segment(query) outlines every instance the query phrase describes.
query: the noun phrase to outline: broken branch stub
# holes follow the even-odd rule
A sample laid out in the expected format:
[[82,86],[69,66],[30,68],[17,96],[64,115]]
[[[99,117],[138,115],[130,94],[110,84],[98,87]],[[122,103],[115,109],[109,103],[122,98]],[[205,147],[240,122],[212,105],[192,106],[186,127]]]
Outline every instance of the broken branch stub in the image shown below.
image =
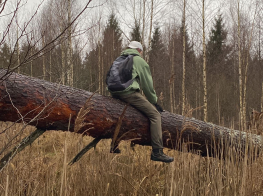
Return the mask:
[[0,172],[14,157],[26,147],[31,144],[46,131],[44,130],[37,129],[28,136],[26,137],[17,145],[8,153],[0,160]]

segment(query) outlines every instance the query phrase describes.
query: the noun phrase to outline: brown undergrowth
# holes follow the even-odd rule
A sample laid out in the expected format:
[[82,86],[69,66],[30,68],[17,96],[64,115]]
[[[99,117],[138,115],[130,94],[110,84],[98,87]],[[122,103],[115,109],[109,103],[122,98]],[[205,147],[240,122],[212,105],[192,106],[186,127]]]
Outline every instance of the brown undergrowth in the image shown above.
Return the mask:
[[[35,141],[32,145],[21,152],[8,164],[0,174],[0,195],[17,196],[35,196],[83,196],[139,196],[144,195],[157,196],[194,196],[227,195],[231,196],[238,195],[263,195],[263,159],[261,155],[257,160],[250,161],[248,155],[243,159],[235,159],[236,154],[232,151],[228,151],[230,158],[225,160],[207,157],[201,157],[195,154],[165,149],[165,152],[174,157],[175,161],[169,164],[159,163],[150,161],[150,147],[142,146],[135,146],[134,152],[127,141],[120,144],[121,154],[110,154],[110,140],[103,140],[99,142],[96,148],[91,150],[81,158],[78,162],[71,166],[66,165],[80,150],[93,139],[89,137],[83,137],[78,134],[58,131],[47,131]],[[0,135],[0,150],[7,143],[9,139],[19,131],[20,125],[17,124],[11,129]],[[28,127],[21,137],[16,140],[18,141],[36,129],[33,127]],[[11,123],[0,122],[1,130],[6,127]]]

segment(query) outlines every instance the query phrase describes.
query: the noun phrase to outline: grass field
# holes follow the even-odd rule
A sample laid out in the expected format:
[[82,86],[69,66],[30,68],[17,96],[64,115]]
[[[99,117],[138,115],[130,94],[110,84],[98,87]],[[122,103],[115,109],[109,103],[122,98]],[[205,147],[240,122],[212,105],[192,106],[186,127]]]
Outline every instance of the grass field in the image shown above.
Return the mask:
[[[150,156],[151,148],[146,146],[135,146],[135,150],[131,150],[129,142],[122,142],[120,146],[122,154],[110,154],[110,140],[103,140],[97,145],[96,149],[91,150],[81,158],[78,162],[71,166],[67,165],[70,160],[86,145],[93,139],[89,137],[82,137],[77,134],[58,131],[47,131],[41,136],[30,146],[16,156],[0,173],[0,195],[7,196],[75,196],[139,196],[143,195],[158,196],[215,196],[219,195],[240,196],[263,195],[263,156],[260,155],[257,160],[251,161],[246,155],[244,159],[234,159],[235,154],[230,154],[230,159],[222,160],[216,158],[204,157],[191,153],[165,149],[165,152],[174,157],[175,161],[169,164],[154,162],[150,161]],[[10,129],[0,135],[0,150],[20,129],[22,125],[16,124]],[[18,141],[36,129],[33,127],[28,127],[21,136],[15,140]],[[0,122],[0,131],[5,129],[11,123]]]

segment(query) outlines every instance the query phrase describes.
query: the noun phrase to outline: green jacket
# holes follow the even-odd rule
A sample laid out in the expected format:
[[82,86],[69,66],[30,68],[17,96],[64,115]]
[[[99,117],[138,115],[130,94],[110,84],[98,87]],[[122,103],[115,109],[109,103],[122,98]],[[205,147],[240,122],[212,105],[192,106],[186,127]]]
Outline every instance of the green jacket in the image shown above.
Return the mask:
[[142,90],[147,99],[150,103],[155,104],[157,103],[157,98],[156,93],[153,87],[153,82],[152,77],[149,66],[146,62],[142,57],[140,57],[140,53],[135,49],[125,49],[121,54],[121,55],[126,54],[138,54],[139,56],[134,56],[133,61],[133,66],[132,79],[134,79],[133,83],[127,88],[125,90],[121,91],[108,91],[113,95],[120,95],[130,94],[136,91],[138,91]]

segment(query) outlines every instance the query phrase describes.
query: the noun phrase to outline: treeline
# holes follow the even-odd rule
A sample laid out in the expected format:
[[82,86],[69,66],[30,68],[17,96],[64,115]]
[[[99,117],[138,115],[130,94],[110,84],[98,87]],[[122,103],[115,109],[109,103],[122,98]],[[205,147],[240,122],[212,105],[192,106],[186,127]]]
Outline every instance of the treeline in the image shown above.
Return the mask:
[[[22,64],[16,71],[20,73],[54,82],[72,86],[105,95],[109,95],[106,89],[105,82],[105,76],[114,59],[119,56],[122,50],[125,49],[127,41],[123,35],[116,16],[113,12],[109,17],[103,31],[102,36],[91,49],[82,56],[82,49],[75,45],[71,48],[67,46],[68,38],[55,45],[50,45],[46,50],[42,51],[36,56],[27,61],[23,62],[26,57],[31,55],[37,53],[39,47],[30,45],[27,41],[19,44],[15,50],[11,51],[11,46],[6,42],[0,46],[0,67],[10,69],[18,64]],[[207,99],[208,117],[208,121],[217,124],[228,126],[234,125],[238,129],[239,120],[240,102],[239,51],[242,53],[241,66],[243,70],[242,77],[247,79],[244,84],[247,96],[246,101],[247,121],[249,113],[252,109],[261,110],[262,86],[262,61],[260,53],[254,54],[250,53],[248,47],[245,43],[238,48],[236,41],[230,42],[227,38],[228,32],[224,24],[224,19],[222,15],[218,15],[214,20],[206,46]],[[159,102],[166,110],[181,114],[183,113],[182,109],[183,53],[183,26],[175,26],[164,29],[157,25],[153,30],[152,36],[150,44],[144,46],[145,48],[144,57],[150,65],[156,91],[159,98]],[[184,114],[203,120],[204,91],[203,82],[203,64],[204,58],[202,53],[194,50],[194,43],[190,39],[186,27],[185,66],[185,101],[186,105]],[[129,34],[129,40],[136,40],[142,42],[141,30],[141,26],[136,23]],[[67,63],[68,58],[70,54],[70,63]],[[71,70],[69,64],[73,65]]]

